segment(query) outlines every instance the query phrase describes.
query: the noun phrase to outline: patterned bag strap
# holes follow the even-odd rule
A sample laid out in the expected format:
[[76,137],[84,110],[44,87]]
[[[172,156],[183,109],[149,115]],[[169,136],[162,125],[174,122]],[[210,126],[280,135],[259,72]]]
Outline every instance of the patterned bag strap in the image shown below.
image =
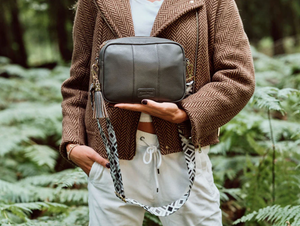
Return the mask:
[[108,159],[110,163],[110,173],[113,180],[115,191],[116,196],[126,203],[134,204],[143,208],[147,211],[157,216],[167,216],[179,210],[182,205],[186,202],[190,194],[194,181],[196,169],[195,154],[195,149],[193,144],[190,139],[186,139],[183,135],[182,131],[178,128],[179,135],[182,142],[182,146],[188,170],[189,179],[189,183],[188,190],[182,197],[175,201],[167,205],[159,207],[153,207],[142,204],[135,200],[126,197],[123,186],[121,171],[120,167],[119,162],[115,132],[109,118],[106,118],[106,123],[109,140],[106,136],[101,126],[98,117],[97,122],[99,131],[102,139],[106,147],[106,150],[108,155]]
[[[183,132],[179,127],[178,132],[181,140],[188,171],[189,181],[188,189],[182,197],[170,204],[159,207],[153,207],[142,204],[135,200],[126,197],[125,194],[119,162],[117,147],[117,142],[115,133],[107,112],[102,95],[98,78],[98,69],[97,57],[96,62],[92,67],[93,82],[90,87],[90,95],[94,118],[96,118],[99,131],[104,144],[105,144],[106,150],[110,164],[110,172],[113,182],[116,196],[126,203],[134,204],[143,208],[147,211],[157,216],[167,216],[173,214],[183,206],[188,199],[194,182],[196,169],[195,154],[195,148],[190,137],[189,139],[184,137]],[[197,30],[196,48],[194,66],[188,62],[188,76],[189,82],[187,83],[186,96],[188,96],[192,94],[194,90],[194,80],[196,72],[197,55],[199,40],[199,24],[198,13],[196,10]],[[102,128],[99,119],[101,118],[105,118],[108,135],[109,139],[108,140]]]
[[[183,204],[187,201],[191,191],[194,182],[196,169],[195,154],[195,148],[190,138],[188,139],[184,137],[182,130],[178,127],[178,132],[180,137],[188,171],[189,181],[188,191],[179,199],[167,205],[159,207],[153,207],[142,204],[135,200],[126,197],[125,194],[119,162],[117,147],[117,142],[115,132],[104,106],[104,108],[98,106],[104,105],[104,101],[101,93],[96,86],[91,85],[90,93],[91,97],[92,106],[97,122],[98,127],[103,143],[105,144],[106,150],[110,164],[110,173],[113,180],[115,191],[116,196],[126,203],[134,204],[143,208],[147,211],[157,216],[167,216],[175,212],[180,209]],[[108,139],[100,123],[99,118],[105,118],[108,137]],[[194,81],[187,83],[186,96],[192,95],[191,89],[192,91],[193,82]],[[97,104],[95,103],[100,102]]]

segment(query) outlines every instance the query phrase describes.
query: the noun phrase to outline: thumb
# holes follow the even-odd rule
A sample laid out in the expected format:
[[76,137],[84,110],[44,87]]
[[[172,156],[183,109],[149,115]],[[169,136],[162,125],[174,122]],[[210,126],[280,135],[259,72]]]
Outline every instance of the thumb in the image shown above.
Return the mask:
[[108,160],[102,157],[97,153],[95,153],[94,160],[95,161],[104,167],[109,168],[110,168],[110,164]]

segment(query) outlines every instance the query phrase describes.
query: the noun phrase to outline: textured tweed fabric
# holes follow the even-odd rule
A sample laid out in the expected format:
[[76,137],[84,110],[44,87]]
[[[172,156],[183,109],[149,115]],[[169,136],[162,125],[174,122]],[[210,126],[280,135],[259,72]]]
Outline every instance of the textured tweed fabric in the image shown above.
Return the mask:
[[[248,102],[254,91],[255,84],[253,63],[248,40],[246,35],[234,0],[164,0],[152,28],[151,36],[163,37],[179,42],[184,48],[187,56],[194,65],[196,42],[196,34],[197,30],[195,9],[199,14],[199,26],[200,30],[195,83],[195,93],[182,101],[179,105],[187,112],[190,120],[179,125],[186,137],[191,136],[195,147],[214,144],[218,142],[218,128],[232,119]],[[75,143],[89,145],[102,156],[106,158],[106,152],[99,133],[96,120],[92,118],[92,111],[88,91],[91,80],[90,68],[99,51],[100,45],[106,40],[116,38],[102,17],[93,0],[79,0],[78,7],[75,18],[73,33],[74,47],[70,76],[62,85],[63,138],[60,148],[61,154],[66,158],[65,149],[66,143]],[[107,108],[116,133],[120,159],[132,159],[135,154],[135,136],[140,114],[141,113],[112,108]],[[111,0],[107,1],[97,0],[95,1],[110,26],[118,37],[134,36],[134,29],[131,14],[129,0]],[[182,151],[181,143],[178,133],[178,125],[153,117],[153,121],[163,155]],[[101,124],[106,128],[104,119]]]

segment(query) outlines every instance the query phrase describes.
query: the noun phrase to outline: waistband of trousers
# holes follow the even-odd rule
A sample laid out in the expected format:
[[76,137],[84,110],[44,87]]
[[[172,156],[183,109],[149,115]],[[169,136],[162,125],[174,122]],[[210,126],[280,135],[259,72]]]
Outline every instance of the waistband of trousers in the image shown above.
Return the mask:
[[[140,130],[137,130],[136,135],[136,143],[139,145],[144,146],[148,146],[144,143],[146,142],[149,145],[153,145],[158,146],[159,142],[158,141],[157,135],[155,134],[148,133]],[[208,154],[210,149],[210,145],[206,145],[208,146],[201,147],[201,152]],[[139,138],[144,137],[144,142]],[[198,148],[194,151],[200,151],[200,148]]]
[[[147,146],[146,143],[149,145],[151,145],[158,146],[159,142],[158,144],[158,139],[156,134],[153,134],[149,133],[139,130],[137,130],[136,135],[136,143],[139,145],[143,146]],[[144,142],[139,138],[143,137],[145,138],[143,138],[145,142]]]

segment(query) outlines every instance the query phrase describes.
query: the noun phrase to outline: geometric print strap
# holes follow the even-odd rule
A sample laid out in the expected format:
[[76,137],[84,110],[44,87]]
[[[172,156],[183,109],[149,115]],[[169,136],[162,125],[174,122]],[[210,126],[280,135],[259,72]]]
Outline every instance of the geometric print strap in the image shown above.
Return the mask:
[[141,207],[152,214],[158,216],[166,216],[170,215],[174,213],[182,207],[188,199],[194,182],[196,170],[195,152],[195,148],[193,144],[190,139],[186,139],[183,135],[182,131],[178,128],[179,135],[182,142],[182,146],[185,157],[187,167],[188,171],[189,181],[189,185],[187,190],[185,194],[177,200],[169,204],[159,207],[153,207],[142,204],[135,200],[127,197],[125,195],[122,179],[121,171],[120,167],[119,162],[115,132],[109,118],[106,118],[106,123],[108,134],[109,139],[108,140],[101,126],[98,117],[97,122],[99,131],[102,139],[106,147],[109,163],[110,161],[110,172],[113,182],[115,190],[116,196],[126,203],[136,205]]
[[[109,139],[107,139],[105,134],[102,128],[98,117],[96,117],[99,131],[102,139],[106,147],[106,150],[110,164],[110,173],[113,180],[116,196],[126,203],[134,204],[143,208],[147,211],[154,215],[159,216],[166,216],[170,215],[174,213],[182,207],[188,199],[194,182],[196,170],[195,152],[195,148],[191,140],[192,139],[187,139],[183,136],[183,132],[178,128],[179,135],[181,139],[183,151],[185,156],[186,163],[188,171],[189,181],[189,185],[186,193],[182,197],[175,201],[167,205],[159,207],[153,207],[144,205],[133,199],[126,198],[123,186],[122,177],[119,162],[115,132],[109,118],[105,116],[108,135]],[[199,31],[198,14],[196,9],[197,32],[196,51],[194,65],[194,76],[195,78],[197,57]],[[193,91],[193,86],[194,81],[190,81],[192,82],[186,84],[186,96],[192,95]],[[95,107],[93,104],[94,98],[92,94],[93,86],[91,86],[90,91],[91,97],[91,101],[93,112]],[[98,5],[96,4],[98,9]]]

